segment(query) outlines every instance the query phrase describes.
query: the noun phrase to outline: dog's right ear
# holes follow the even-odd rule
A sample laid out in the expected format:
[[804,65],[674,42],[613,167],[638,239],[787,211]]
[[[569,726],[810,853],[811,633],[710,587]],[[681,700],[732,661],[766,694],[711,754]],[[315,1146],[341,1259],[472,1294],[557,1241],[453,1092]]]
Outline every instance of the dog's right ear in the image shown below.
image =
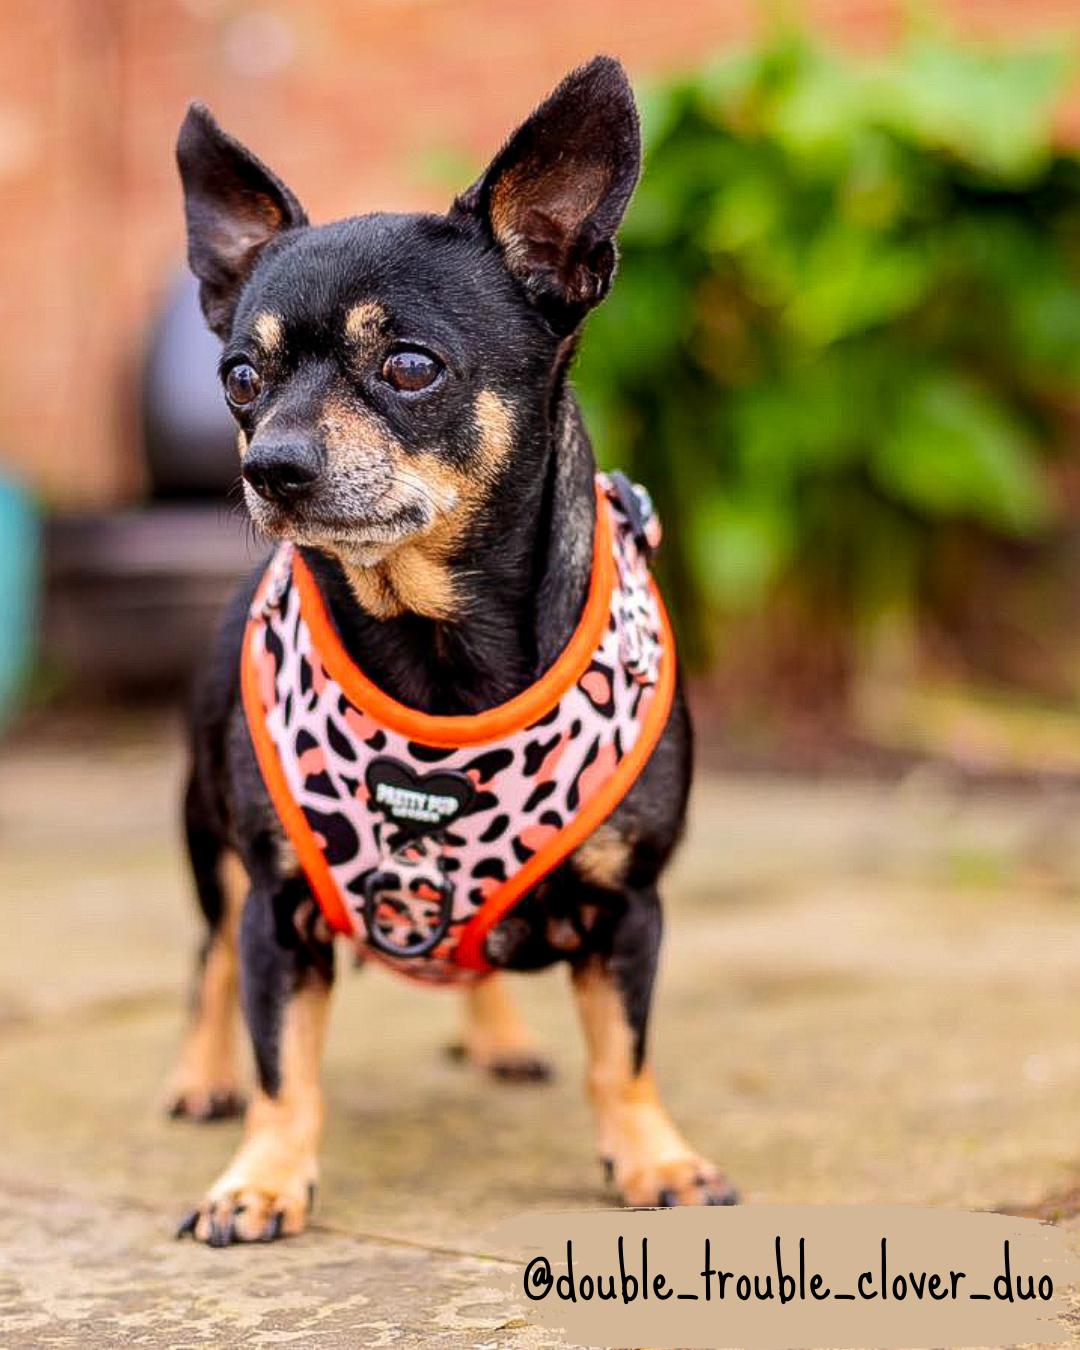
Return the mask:
[[222,131],[204,105],[192,103],[178,135],[177,160],[184,191],[190,267],[200,283],[200,301],[210,328],[224,339],[228,334],[239,294],[264,246],[281,231],[307,225],[306,215],[291,191],[245,147]]

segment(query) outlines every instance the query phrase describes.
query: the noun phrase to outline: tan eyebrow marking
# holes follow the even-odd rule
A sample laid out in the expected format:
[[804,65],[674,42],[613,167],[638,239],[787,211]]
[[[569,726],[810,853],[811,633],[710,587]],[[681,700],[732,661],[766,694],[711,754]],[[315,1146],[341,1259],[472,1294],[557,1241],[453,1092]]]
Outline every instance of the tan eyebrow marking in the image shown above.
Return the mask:
[[362,355],[367,353],[377,341],[388,318],[385,308],[376,301],[367,300],[353,306],[346,312],[344,328],[347,338],[358,347]]
[[277,355],[284,346],[284,334],[282,322],[279,316],[267,311],[262,311],[256,317],[253,323],[253,331],[260,345],[267,355]]

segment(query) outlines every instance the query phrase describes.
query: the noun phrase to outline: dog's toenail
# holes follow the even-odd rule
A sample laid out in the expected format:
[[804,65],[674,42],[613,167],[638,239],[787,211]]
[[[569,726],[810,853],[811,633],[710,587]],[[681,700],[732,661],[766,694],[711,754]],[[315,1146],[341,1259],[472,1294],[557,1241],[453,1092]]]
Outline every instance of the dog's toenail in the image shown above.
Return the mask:
[[229,1245],[231,1224],[227,1227],[216,1217],[211,1217],[208,1245],[215,1248],[222,1248]]
[[199,1210],[193,1209],[183,1219],[177,1229],[175,1235],[177,1239],[181,1239],[193,1233],[199,1218]]
[[263,1233],[262,1240],[268,1242],[276,1240],[281,1236],[284,1222],[284,1215],[283,1211],[278,1211],[272,1216]]
[[538,1058],[513,1058],[493,1061],[488,1070],[496,1078],[505,1082],[546,1082],[552,1076],[550,1068],[546,1062]]
[[738,1193],[734,1188],[730,1188],[721,1193],[712,1192],[706,1200],[706,1204],[720,1206],[737,1206],[741,1200]]
[[600,1160],[603,1171],[604,1181],[609,1184],[613,1183],[615,1175],[615,1167],[614,1160],[609,1157],[605,1157]]
[[673,1188],[664,1188],[659,1195],[659,1205],[663,1207],[672,1207],[678,1205],[678,1192]]

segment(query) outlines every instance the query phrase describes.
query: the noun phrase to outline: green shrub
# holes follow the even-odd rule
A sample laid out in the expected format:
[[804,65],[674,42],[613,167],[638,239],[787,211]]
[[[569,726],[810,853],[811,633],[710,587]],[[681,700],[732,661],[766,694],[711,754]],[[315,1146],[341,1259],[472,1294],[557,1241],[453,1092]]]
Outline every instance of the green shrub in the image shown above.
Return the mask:
[[590,321],[575,377],[602,460],[621,464],[651,488],[667,528],[661,564],[688,654],[700,664],[716,653],[719,635],[741,614],[793,598],[806,623],[831,625],[854,645],[861,627],[885,611],[933,609],[931,556],[953,529],[984,538],[1038,538],[1061,517],[1051,461],[1063,450],[1064,415],[1080,390],[1080,159],[1053,146],[1051,124],[1069,69],[1062,52],[988,53],[915,40],[894,56],[872,61],[832,53],[804,38],[784,36],[655,89],[644,101],[647,167],[622,235],[622,263],[612,296]]

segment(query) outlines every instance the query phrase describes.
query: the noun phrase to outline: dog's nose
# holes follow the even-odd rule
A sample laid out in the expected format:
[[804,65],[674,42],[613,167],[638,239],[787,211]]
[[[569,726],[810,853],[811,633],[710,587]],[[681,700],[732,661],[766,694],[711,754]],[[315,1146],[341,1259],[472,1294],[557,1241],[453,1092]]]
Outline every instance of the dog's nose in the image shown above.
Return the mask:
[[259,496],[268,501],[292,502],[308,494],[321,472],[321,457],[313,445],[297,442],[259,445],[253,444],[243,460],[242,475]]

